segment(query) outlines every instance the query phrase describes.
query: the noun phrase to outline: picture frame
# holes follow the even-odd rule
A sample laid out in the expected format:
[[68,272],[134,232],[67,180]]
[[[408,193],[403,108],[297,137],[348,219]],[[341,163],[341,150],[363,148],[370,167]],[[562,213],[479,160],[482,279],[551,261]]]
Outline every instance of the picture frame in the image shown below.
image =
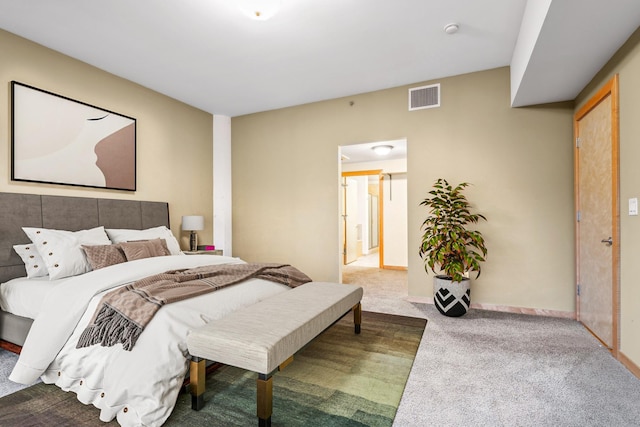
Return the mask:
[[131,191],[136,191],[136,119],[86,103],[15,81],[11,81],[11,137],[12,141],[11,180],[18,181]]

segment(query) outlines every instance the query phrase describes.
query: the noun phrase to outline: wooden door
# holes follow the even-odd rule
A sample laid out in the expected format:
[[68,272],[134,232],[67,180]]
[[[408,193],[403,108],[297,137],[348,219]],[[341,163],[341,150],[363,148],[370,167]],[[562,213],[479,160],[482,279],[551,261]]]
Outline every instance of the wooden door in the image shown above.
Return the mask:
[[574,117],[574,130],[576,138],[575,160],[576,212],[577,291],[577,319],[610,349],[616,354],[618,347],[618,297],[619,239],[618,164],[618,126],[617,75],[601,89]]

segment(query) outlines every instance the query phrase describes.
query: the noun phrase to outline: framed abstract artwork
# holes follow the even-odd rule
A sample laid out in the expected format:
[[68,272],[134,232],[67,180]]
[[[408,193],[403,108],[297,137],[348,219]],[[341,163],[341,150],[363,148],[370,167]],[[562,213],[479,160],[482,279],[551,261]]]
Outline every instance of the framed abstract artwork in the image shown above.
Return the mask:
[[78,101],[18,82],[11,81],[12,111],[12,151],[11,180],[133,191],[136,191],[136,119]]

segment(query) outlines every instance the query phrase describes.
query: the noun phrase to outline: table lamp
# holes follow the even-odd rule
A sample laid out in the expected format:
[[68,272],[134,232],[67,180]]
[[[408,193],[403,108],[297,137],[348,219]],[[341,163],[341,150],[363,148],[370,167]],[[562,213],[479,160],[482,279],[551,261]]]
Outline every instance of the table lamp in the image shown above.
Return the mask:
[[204,217],[196,215],[192,215],[188,216],[182,216],[182,230],[190,231],[190,251],[197,251],[197,236],[196,231],[204,229]]

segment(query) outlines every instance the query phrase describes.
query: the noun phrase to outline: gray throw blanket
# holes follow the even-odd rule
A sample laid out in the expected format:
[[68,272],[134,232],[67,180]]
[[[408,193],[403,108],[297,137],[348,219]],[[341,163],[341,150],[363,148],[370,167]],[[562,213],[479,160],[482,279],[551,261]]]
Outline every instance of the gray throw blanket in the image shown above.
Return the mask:
[[198,296],[252,278],[259,278],[295,287],[311,281],[309,277],[291,265],[275,264],[222,264],[179,270],[173,270],[151,276],[121,287],[106,294],[100,302],[91,320],[79,339],[76,349],[100,343],[103,346],[112,346],[121,342],[124,349],[130,351],[147,324],[163,305]]

